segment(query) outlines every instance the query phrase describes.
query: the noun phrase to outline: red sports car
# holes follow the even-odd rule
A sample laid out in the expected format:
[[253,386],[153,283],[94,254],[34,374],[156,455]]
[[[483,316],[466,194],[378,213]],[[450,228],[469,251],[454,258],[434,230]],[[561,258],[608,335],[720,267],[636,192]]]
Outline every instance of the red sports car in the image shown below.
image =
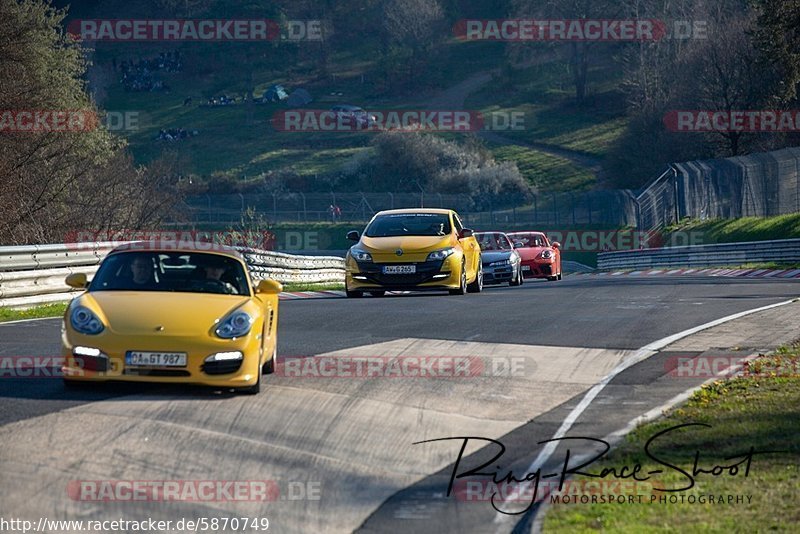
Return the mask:
[[550,281],[561,280],[562,276],[562,267],[560,246],[558,242],[550,243],[546,235],[541,232],[513,232],[507,234],[512,241],[522,260],[522,273],[525,278],[545,278]]

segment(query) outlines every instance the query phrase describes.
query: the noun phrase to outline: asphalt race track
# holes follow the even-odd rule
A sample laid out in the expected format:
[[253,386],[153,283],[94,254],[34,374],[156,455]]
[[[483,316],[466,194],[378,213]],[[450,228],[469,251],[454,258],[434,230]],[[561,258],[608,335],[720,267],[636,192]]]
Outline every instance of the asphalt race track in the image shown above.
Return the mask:
[[[471,376],[392,378],[287,376],[286,371],[265,377],[265,389],[256,398],[201,388],[123,385],[117,384],[67,391],[58,378],[0,378],[0,515],[36,519],[186,518],[236,516],[267,517],[275,532],[508,532],[529,528],[535,512],[513,516],[496,513],[487,501],[473,502],[445,495],[460,441],[413,444],[444,437],[473,436],[501,439],[510,451],[507,460],[522,469],[533,461],[539,447],[536,442],[550,437],[587,390],[650,342],[731,314],[799,297],[800,282],[787,280],[698,277],[587,277],[566,277],[562,282],[528,282],[520,288],[489,287],[480,295],[453,296],[424,294],[355,299],[338,298],[285,301],[280,304],[279,347],[280,357],[467,357],[487,363]],[[575,422],[583,434],[602,437],[693,384],[666,378],[666,363],[674,352],[656,352],[616,377]],[[170,480],[275,481],[281,495],[270,502],[83,501],[68,489],[84,480]],[[60,318],[0,325],[0,356],[59,354]],[[475,442],[466,449],[465,459],[488,458],[486,448]],[[518,373],[501,372],[509,362],[521,362]],[[731,339],[730,346],[753,338],[739,326],[742,339]],[[745,347],[764,348],[761,340]]]

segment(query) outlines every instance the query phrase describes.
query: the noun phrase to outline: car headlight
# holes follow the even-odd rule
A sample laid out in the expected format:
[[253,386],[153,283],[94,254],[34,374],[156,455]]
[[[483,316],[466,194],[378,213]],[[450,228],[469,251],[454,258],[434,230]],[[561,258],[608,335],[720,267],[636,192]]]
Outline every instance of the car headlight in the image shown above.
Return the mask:
[[545,250],[540,254],[540,258],[545,259],[549,259],[553,257],[553,255],[551,251],[549,250]]
[[351,255],[356,261],[369,262],[373,261],[371,254],[363,250],[359,249],[351,249],[350,252]]
[[221,338],[228,339],[244,336],[249,333],[253,323],[253,317],[247,313],[242,311],[237,311],[224,318],[215,330],[216,335]]
[[83,306],[75,306],[70,313],[70,322],[73,329],[80,333],[90,335],[96,335],[100,333],[104,330],[104,325],[94,313],[89,309]]
[[430,253],[428,256],[426,261],[438,261],[446,259],[449,256],[455,252],[454,248],[447,248],[439,250]]

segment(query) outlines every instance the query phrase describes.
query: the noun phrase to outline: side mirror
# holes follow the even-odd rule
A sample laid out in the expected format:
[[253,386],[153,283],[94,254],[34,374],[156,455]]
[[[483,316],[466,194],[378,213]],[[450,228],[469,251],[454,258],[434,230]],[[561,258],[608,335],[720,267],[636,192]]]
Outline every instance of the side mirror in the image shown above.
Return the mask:
[[274,280],[268,279],[264,280],[261,280],[256,287],[255,294],[272,294],[276,295],[282,292],[283,288],[282,284]]
[[65,281],[68,286],[77,289],[85,289],[88,285],[88,281],[86,273],[72,273],[66,277]]
[[561,248],[561,244],[558,242],[553,242],[552,244],[552,248],[556,249],[560,249]]
[[472,229],[464,228],[460,232],[459,236],[460,240],[462,238],[467,238],[472,237],[474,233]]
[[360,238],[359,232],[354,230],[347,233],[346,236],[347,239],[353,241],[358,241]]

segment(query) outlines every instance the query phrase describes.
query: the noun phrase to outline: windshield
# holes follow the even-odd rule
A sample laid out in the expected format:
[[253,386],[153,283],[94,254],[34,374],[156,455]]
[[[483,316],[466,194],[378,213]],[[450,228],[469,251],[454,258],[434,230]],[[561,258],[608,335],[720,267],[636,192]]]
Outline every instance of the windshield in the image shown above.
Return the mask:
[[477,233],[475,236],[480,246],[481,250],[486,251],[500,251],[511,250],[511,243],[505,235],[501,233]]
[[548,247],[548,244],[544,235],[537,233],[516,233],[509,236],[514,242],[519,242],[522,244],[522,248]]
[[139,291],[160,291],[250,295],[245,270],[240,262],[233,258],[215,254],[192,252],[149,252],[137,251],[112,254],[105,259],[92,281],[89,291],[107,291],[116,290]]
[[448,214],[424,213],[410,213],[408,214],[389,214],[376,217],[370,224],[364,233],[366,237],[417,236],[444,236],[451,233],[451,226]]

